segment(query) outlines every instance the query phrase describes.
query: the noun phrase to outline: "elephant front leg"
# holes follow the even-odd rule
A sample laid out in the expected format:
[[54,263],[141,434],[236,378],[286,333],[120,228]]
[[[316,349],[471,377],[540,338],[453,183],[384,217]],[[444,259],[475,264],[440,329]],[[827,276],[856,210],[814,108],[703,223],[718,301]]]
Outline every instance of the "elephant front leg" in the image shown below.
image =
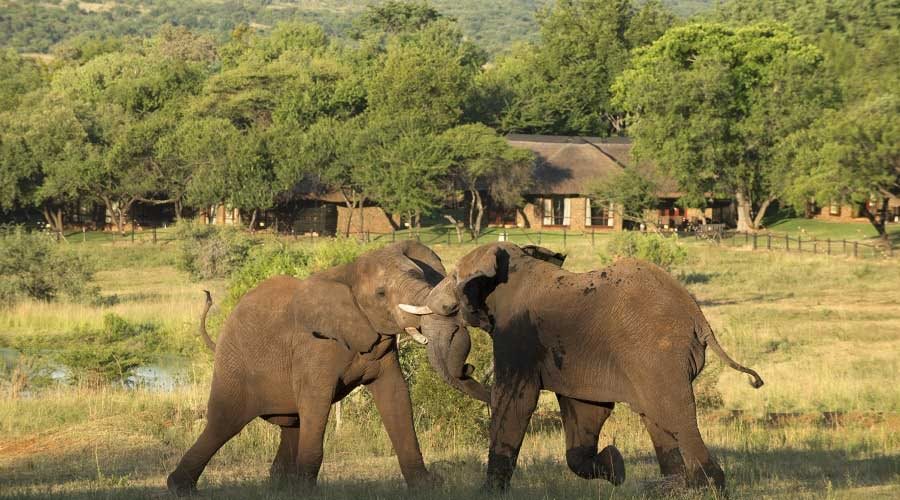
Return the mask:
[[331,408],[333,393],[333,389],[331,392],[319,391],[308,391],[301,398],[298,404],[300,423],[298,438],[296,466],[296,472],[299,480],[307,486],[315,486],[324,455],[323,448],[324,436]]
[[625,481],[625,470],[624,461],[618,449],[610,444],[601,451],[597,451],[599,435],[604,424],[613,410],[614,403],[589,403],[562,396],[557,394],[566,436],[566,457],[569,468],[577,475],[585,479],[604,479],[617,486]]
[[428,472],[425,466],[415,431],[412,412],[412,405],[407,385],[402,373],[396,353],[391,352],[382,359],[379,376],[367,386],[371,393],[397,456],[402,473],[409,487],[431,486],[439,480]]
[[516,466],[519,451],[532,414],[537,404],[540,388],[537,376],[517,377],[512,380],[507,380],[498,372],[497,382],[493,388],[491,405],[492,415],[490,433],[491,441],[489,451],[486,483],[482,489],[490,491],[507,489]]

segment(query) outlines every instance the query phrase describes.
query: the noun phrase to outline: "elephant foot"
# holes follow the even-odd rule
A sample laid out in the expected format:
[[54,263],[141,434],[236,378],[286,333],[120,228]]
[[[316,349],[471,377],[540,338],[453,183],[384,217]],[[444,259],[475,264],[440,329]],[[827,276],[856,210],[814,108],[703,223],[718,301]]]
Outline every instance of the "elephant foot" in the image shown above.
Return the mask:
[[443,477],[436,473],[431,472],[427,472],[423,474],[418,474],[407,480],[407,486],[409,489],[420,490],[427,490],[439,488],[445,483]]
[[197,492],[195,480],[178,475],[177,471],[170,474],[167,479],[167,489],[173,494],[180,497],[189,496]]
[[624,459],[619,451],[615,446],[609,445],[599,452],[596,458],[596,463],[600,466],[602,473],[600,477],[608,481],[615,486],[621,485],[625,480],[626,476]]

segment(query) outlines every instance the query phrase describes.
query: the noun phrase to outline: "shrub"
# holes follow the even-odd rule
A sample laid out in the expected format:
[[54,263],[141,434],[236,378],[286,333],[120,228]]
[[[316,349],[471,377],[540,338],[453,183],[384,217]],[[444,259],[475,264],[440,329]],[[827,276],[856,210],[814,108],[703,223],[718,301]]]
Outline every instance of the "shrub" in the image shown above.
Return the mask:
[[629,231],[614,234],[606,248],[610,256],[617,257],[633,257],[651,262],[667,270],[671,270],[672,266],[684,263],[687,259],[687,251],[678,242],[676,236],[667,237],[657,234],[645,234]]
[[0,303],[11,304],[24,297],[47,301],[55,300],[59,295],[64,295],[73,300],[82,301],[94,299],[99,295],[99,288],[92,284],[95,271],[94,261],[87,257],[64,249],[45,233],[28,233],[18,227],[0,234],[0,276],[4,276],[0,283]]
[[289,247],[284,245],[254,248],[239,267],[232,273],[228,288],[230,301],[234,302],[265,279],[277,275],[289,275],[302,279],[318,271],[353,261],[360,255],[373,247],[350,239],[332,239],[317,244]]
[[195,280],[199,280],[226,277],[243,263],[256,241],[238,228],[196,224],[189,222],[183,222],[176,227],[176,235],[180,242],[180,250],[176,263],[177,268],[188,273]]
[[104,316],[102,325],[99,329],[79,328],[68,334],[49,336],[33,336],[17,337],[7,340],[0,339],[0,345],[10,347],[27,356],[41,358],[67,370],[69,382],[94,384],[123,381],[138,367],[153,362],[167,347],[167,336],[156,323],[132,323],[117,315],[111,313]]
[[[415,418],[427,432],[435,432],[443,438],[451,437],[455,441],[474,444],[482,442],[487,438],[490,418],[487,405],[466,395],[451,387],[436,373],[429,362],[424,348],[411,342],[407,342],[401,352],[402,363],[407,366],[407,375],[412,399],[415,403]],[[471,329],[472,349],[467,361],[475,367],[474,378],[485,383],[490,383],[489,377],[493,375],[493,355],[491,338],[481,330]]]

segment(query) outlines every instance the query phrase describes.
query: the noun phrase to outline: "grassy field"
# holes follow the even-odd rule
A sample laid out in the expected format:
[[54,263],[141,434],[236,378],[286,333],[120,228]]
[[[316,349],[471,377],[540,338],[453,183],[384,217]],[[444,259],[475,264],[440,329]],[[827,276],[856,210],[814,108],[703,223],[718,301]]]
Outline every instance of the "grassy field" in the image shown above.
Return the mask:
[[[673,270],[697,297],[724,347],[738,360],[758,370],[768,383],[761,390],[751,390],[744,377],[710,357],[697,389],[721,398],[721,405],[701,412],[701,430],[726,472],[732,498],[900,498],[900,298],[900,262],[792,254],[714,247],[702,242],[686,242],[691,261]],[[193,362],[189,381],[170,392],[65,386],[42,390],[30,396],[0,399],[0,498],[165,498],[164,477],[203,428],[210,358],[200,353]],[[114,244],[100,237],[71,248],[97,255],[106,265],[97,277],[104,297],[116,297],[93,305],[24,302],[0,312],[0,336],[57,335],[81,326],[99,326],[105,313],[114,312],[130,320],[158,322],[170,334],[190,343],[202,304],[201,287],[222,297],[223,281],[193,283],[173,267],[174,245]],[[387,437],[378,424],[349,418],[339,432],[329,428],[319,489],[307,495],[314,498],[477,498],[486,458],[486,442],[461,441],[436,427],[419,432],[427,464],[446,479],[444,486],[431,492],[406,492]],[[579,479],[565,467],[563,436],[552,397],[545,395],[526,441],[509,498],[654,498],[660,495],[658,472],[650,442],[635,415],[622,404],[604,429],[600,446],[614,442],[625,455],[629,478],[622,487]],[[217,454],[198,485],[205,498],[293,498],[294,492],[267,482],[267,470],[278,442],[275,427],[256,421]],[[597,237],[593,248],[588,237],[566,240],[567,268],[578,271],[599,267],[606,236]],[[450,268],[472,245],[448,245],[444,242],[433,246]],[[701,498],[710,495],[700,492],[675,492],[673,498]],[[563,251],[562,240],[550,238],[542,244]]]

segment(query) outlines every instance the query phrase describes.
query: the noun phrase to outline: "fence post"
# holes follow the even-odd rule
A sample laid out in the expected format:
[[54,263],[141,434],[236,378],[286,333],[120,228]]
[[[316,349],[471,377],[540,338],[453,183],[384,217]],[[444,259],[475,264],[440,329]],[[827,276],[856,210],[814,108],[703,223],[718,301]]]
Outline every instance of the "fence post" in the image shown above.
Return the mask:
[[475,232],[475,238],[474,238],[476,245],[479,244],[479,240],[480,232]]
[[756,250],[757,248],[757,234],[755,233],[754,232],[752,241],[753,245],[752,246],[753,250]]
[[155,245],[157,242],[157,227],[155,226],[153,226],[152,231],[152,243]]
[[567,231],[565,227],[563,229],[563,240],[564,248],[568,247],[567,246]]
[[86,242],[86,226],[82,226],[83,242],[83,243]]
[[541,233],[539,230],[537,234],[538,240],[538,245],[541,245]]
[[745,246],[748,243],[749,239],[749,232],[744,232],[745,238]]
[[132,221],[131,236],[131,243],[134,243],[135,239],[135,221],[133,217]]
[[889,239],[887,243],[888,247],[888,253],[889,257],[893,257],[893,245],[891,241]]
[[858,257],[858,243],[859,242],[855,241],[853,243],[853,255],[854,257]]
[[447,231],[447,244],[448,246],[451,245],[451,236],[450,231]]
[[61,232],[62,231],[58,230],[56,232],[56,241],[58,244],[61,240]]
[[591,232],[591,243],[592,249],[595,245],[595,231],[592,227]]
[[842,240],[843,244],[842,254],[845,255],[846,255],[847,248],[847,243],[846,239],[844,239]]
[[813,238],[813,253],[816,254],[817,252],[817,240],[814,236]]
[[771,250],[771,233],[770,233],[768,234],[767,235],[767,250]]
[[831,255],[831,241],[829,236],[827,239],[827,255]]
[[789,235],[787,234],[785,234],[785,246],[786,244],[785,251],[788,252],[789,250]]
[[396,241],[396,230],[393,230],[392,228],[391,235],[391,239],[392,243]]
[[802,235],[798,235],[798,252],[802,253],[803,249],[802,248]]

